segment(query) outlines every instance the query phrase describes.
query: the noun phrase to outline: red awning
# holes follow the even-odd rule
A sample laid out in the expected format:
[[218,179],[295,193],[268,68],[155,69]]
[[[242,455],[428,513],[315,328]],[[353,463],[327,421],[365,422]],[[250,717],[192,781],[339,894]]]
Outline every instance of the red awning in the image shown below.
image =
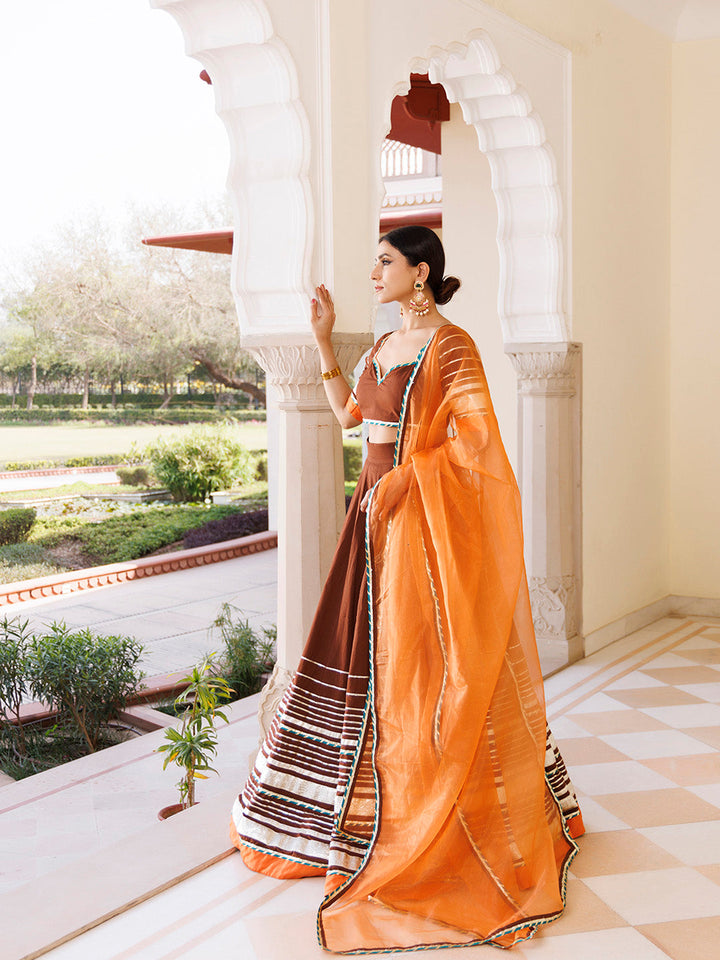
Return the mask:
[[233,230],[215,230],[214,231],[196,232],[176,235],[142,238],[143,244],[226,254],[231,254],[233,246]]
[[444,89],[441,84],[431,83],[427,74],[410,74],[411,84],[408,94],[396,96],[393,100],[391,110],[391,128],[388,138],[438,154],[441,154],[441,123],[450,119],[450,106]]

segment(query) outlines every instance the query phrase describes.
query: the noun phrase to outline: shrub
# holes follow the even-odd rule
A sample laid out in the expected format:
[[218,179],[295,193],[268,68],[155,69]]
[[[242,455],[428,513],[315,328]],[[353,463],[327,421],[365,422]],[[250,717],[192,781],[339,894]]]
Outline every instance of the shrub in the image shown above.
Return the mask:
[[103,465],[114,465],[122,462],[122,455],[112,454],[107,455],[83,456],[70,457],[65,460],[64,465],[70,468]]
[[251,459],[249,453],[235,437],[231,427],[226,424],[217,427],[193,431],[184,436],[160,439],[148,448],[148,455],[159,482],[170,491],[175,499],[183,501],[203,501],[211,493],[252,479]]
[[216,720],[229,722],[227,717],[219,708],[220,703],[229,699],[230,691],[227,680],[214,674],[214,655],[210,654],[194,668],[191,674],[185,680],[189,685],[175,701],[175,707],[185,704],[179,729],[171,727],[165,729],[166,742],[156,749],[165,753],[163,769],[173,762],[183,771],[178,786],[183,807],[193,806],[195,802],[195,779],[207,779],[207,772],[217,772],[209,763],[217,752],[218,741],[216,727]]
[[69,531],[69,535],[81,542],[89,555],[99,563],[116,563],[138,558],[182,539],[186,532],[207,522],[209,518],[216,519],[236,511],[230,506],[186,506],[182,507],[161,506],[148,509],[136,510],[129,514],[116,515],[99,522],[90,522]]
[[222,661],[223,672],[239,700],[260,690],[262,686],[262,675],[272,670],[275,662],[274,648],[277,631],[275,626],[261,628],[260,634],[252,627],[246,618],[242,618],[241,611],[230,603],[224,603],[211,627],[219,630],[224,646]]
[[118,463],[127,466],[132,466],[147,465],[145,452],[136,442],[132,442],[129,449],[119,458]]
[[49,460],[37,460],[33,461],[9,461],[5,463],[4,470],[10,472],[39,470],[53,468],[58,465],[55,461]]
[[144,409],[140,408],[95,410],[43,407],[27,410],[19,408],[14,409],[0,408],[0,423],[23,423],[52,424],[56,422],[78,422],[135,424],[139,423],[160,424],[218,423],[231,421],[240,422],[266,421],[266,410],[233,410],[231,414],[218,409],[196,408],[170,408],[161,410],[156,407]]
[[345,441],[343,445],[344,477],[345,481],[357,481],[359,477],[362,467],[362,443],[358,442],[354,443]]
[[132,486],[142,486],[146,487],[150,486],[152,481],[150,471],[147,466],[139,465],[134,466],[118,466],[116,470],[117,475],[123,485]]
[[267,531],[268,527],[268,509],[261,509],[243,513],[233,513],[219,519],[210,521],[188,532],[184,537],[184,548],[190,549]]
[[[0,622],[0,725],[17,745],[18,753],[26,754],[26,745],[23,726],[20,722],[20,709],[27,692],[27,647],[30,635],[27,620],[21,622],[18,617],[10,619],[5,615]],[[14,721],[9,720],[10,715]]]
[[53,622],[46,627],[47,632],[32,639],[29,648],[29,684],[32,695],[51,705],[58,711],[60,721],[78,728],[91,753],[96,750],[102,726],[123,708],[131,694],[135,692],[143,676],[136,667],[144,649],[138,641],[130,637],[94,635],[87,627],[73,631],[62,622]]
[[26,540],[35,522],[36,512],[34,508],[27,508],[17,507],[0,511],[0,545],[16,544]]
[[254,479],[260,481],[267,481],[268,477],[268,460],[266,451],[251,451],[252,455],[256,456]]

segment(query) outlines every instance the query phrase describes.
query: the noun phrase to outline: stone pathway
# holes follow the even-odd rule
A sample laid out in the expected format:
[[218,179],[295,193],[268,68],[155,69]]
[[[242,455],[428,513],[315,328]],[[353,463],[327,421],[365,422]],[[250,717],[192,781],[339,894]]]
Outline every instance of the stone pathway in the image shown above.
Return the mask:
[[224,602],[234,605],[255,628],[275,623],[277,615],[277,550],[273,549],[217,563],[106,587],[99,587],[62,597],[26,601],[3,608],[3,614],[28,619],[35,629],[55,619],[77,628],[87,626],[99,633],[135,636],[146,646],[141,668],[150,676],[186,669],[207,653],[218,648],[219,640],[208,631]]

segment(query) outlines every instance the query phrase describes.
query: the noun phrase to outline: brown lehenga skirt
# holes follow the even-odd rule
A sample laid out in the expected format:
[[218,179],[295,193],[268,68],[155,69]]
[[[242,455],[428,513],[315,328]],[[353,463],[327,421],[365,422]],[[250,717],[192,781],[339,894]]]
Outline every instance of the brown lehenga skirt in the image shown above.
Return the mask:
[[369,627],[365,538],[365,513],[359,509],[363,496],[393,465],[394,443],[368,443],[367,457],[349,508],[330,570],[297,672],[282,700],[251,775],[233,809],[232,837],[250,868],[281,878],[331,874],[348,877],[358,869],[367,850],[373,817],[368,817],[368,840],[336,830],[336,819],[362,729],[368,690],[369,662]]
[[[367,765],[353,763],[363,747],[369,680],[369,625],[364,513],[359,506],[365,494],[393,465],[394,443],[368,444],[368,454],[349,508],[330,570],[298,668],[280,704],[246,785],[232,808],[231,837],[249,868],[282,879],[328,875],[327,892],[359,869],[371,843],[375,818],[375,787]],[[582,819],[567,769],[548,727],[545,766],[546,777],[574,837],[583,833]],[[339,825],[342,804],[353,765],[355,811],[351,834]]]

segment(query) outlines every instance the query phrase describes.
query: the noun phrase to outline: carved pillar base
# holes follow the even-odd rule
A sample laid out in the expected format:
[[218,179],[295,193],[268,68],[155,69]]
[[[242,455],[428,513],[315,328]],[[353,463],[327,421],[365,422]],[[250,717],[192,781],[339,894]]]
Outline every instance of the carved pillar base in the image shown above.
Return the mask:
[[[292,676],[292,672],[276,663],[270,678],[262,690],[258,709],[259,731],[259,745],[260,747],[268,732],[274,716],[285,692],[289,686]],[[255,754],[251,758],[251,769],[254,764]]]
[[572,662],[583,655],[581,628],[581,515],[580,404],[581,345],[576,343],[512,344],[505,348],[518,374],[519,485],[522,497],[526,560],[531,603],[539,648],[557,661]]
[[[282,670],[289,675],[297,666],[335,549],[345,514],[344,479],[341,430],[327,402],[321,378],[318,352],[309,333],[242,337],[242,344],[263,368],[278,401],[279,413],[278,449],[269,451],[269,459],[277,457],[278,602],[277,677]],[[332,338],[340,366],[347,375],[373,341],[372,334],[338,333]]]

